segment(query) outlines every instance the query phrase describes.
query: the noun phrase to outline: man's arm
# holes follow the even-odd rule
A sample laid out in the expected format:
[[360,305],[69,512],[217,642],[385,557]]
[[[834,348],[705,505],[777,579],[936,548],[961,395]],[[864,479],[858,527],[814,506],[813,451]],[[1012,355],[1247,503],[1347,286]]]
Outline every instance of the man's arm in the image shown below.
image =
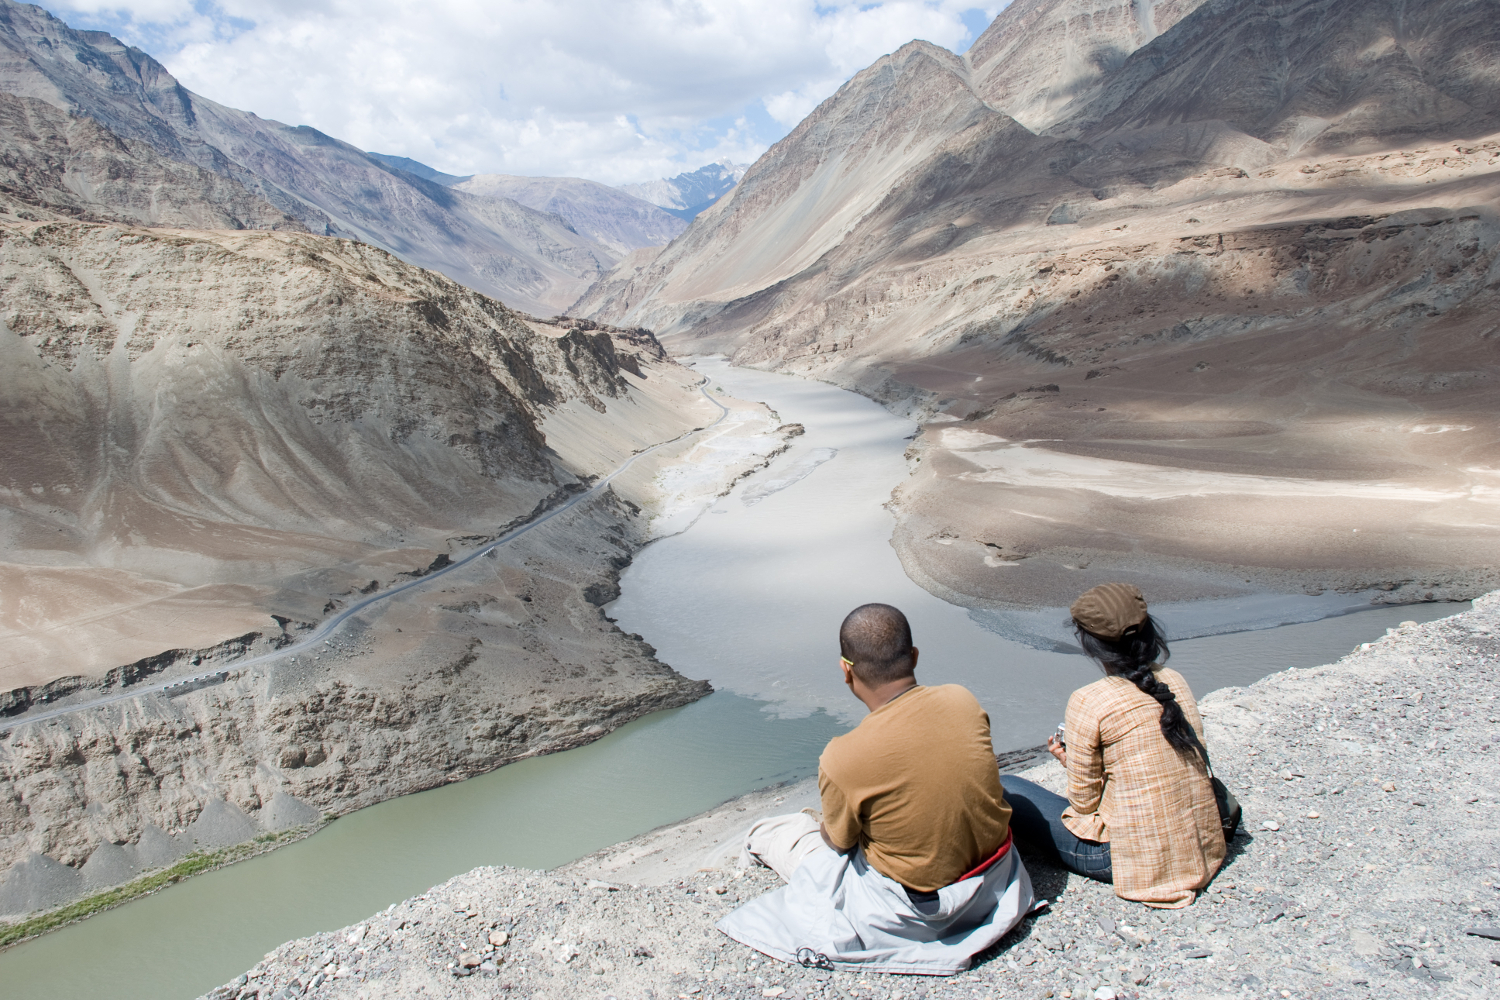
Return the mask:
[[820,833],[825,843],[836,852],[845,853],[852,850],[858,845],[861,828],[857,808],[850,803],[842,791],[820,767],[819,778],[820,795],[822,802],[823,819],[820,825]]

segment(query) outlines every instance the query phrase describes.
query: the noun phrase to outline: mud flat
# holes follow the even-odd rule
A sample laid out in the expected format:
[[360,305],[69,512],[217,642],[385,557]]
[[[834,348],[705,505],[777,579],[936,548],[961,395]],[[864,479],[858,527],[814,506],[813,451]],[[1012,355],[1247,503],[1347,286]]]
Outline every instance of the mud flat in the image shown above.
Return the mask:
[[[1497,836],[1494,684],[1500,661],[1500,595],[1487,595],[1468,612],[1422,625],[1403,626],[1333,664],[1271,675],[1247,687],[1221,690],[1201,699],[1216,766],[1246,806],[1246,824],[1211,890],[1185,911],[1154,911],[1116,899],[1109,889],[1034,860],[1027,862],[1040,896],[1051,902],[962,975],[945,980],[818,972],[767,962],[712,930],[718,915],[775,885],[766,871],[737,868],[723,835],[757,811],[794,807],[808,788],[762,792],[551,873],[483,867],[381,911],[356,926],[289,942],[210,998],[492,996],[499,990],[534,997],[687,995],[693,997],[970,997],[974,995],[1079,997],[1362,996],[1490,995],[1498,985],[1495,942],[1466,931],[1496,924],[1500,878],[1490,850]],[[1026,774],[1057,787],[1062,772],[1050,762]]]

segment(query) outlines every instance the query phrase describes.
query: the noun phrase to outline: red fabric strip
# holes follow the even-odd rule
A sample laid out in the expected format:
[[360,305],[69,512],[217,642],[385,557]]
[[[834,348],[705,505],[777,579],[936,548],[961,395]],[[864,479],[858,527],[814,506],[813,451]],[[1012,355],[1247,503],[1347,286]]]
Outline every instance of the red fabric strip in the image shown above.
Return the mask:
[[982,874],[1006,855],[1011,848],[1013,838],[1012,834],[1008,829],[1007,836],[995,853],[975,868],[956,879],[954,884]]

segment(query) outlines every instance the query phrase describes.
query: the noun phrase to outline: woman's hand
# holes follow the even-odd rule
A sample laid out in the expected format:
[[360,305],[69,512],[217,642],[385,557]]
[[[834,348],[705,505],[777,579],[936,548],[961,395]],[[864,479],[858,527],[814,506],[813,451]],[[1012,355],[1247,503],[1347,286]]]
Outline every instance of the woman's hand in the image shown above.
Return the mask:
[[1049,736],[1047,743],[1047,749],[1065,768],[1067,764],[1067,752],[1065,744],[1058,741],[1056,736]]

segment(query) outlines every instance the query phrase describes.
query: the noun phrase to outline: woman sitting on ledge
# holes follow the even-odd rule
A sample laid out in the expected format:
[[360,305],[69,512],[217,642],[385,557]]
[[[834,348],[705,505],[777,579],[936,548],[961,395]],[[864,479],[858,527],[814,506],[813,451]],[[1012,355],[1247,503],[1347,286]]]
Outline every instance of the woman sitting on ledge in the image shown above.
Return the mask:
[[1067,799],[1012,774],[1002,778],[1006,800],[1012,805],[1011,826],[1019,846],[1047,855],[1079,875],[1114,884],[1117,896],[1163,908],[1187,907],[1216,874],[1225,857],[1226,847],[1202,741],[1202,723],[1193,695],[1182,675],[1161,665],[1169,656],[1168,646],[1138,587],[1111,582],[1083,593],[1071,607],[1073,623],[1084,652],[1101,665],[1107,676],[1074,692],[1066,708],[1064,740],[1049,737],[1048,748],[1067,769]]

